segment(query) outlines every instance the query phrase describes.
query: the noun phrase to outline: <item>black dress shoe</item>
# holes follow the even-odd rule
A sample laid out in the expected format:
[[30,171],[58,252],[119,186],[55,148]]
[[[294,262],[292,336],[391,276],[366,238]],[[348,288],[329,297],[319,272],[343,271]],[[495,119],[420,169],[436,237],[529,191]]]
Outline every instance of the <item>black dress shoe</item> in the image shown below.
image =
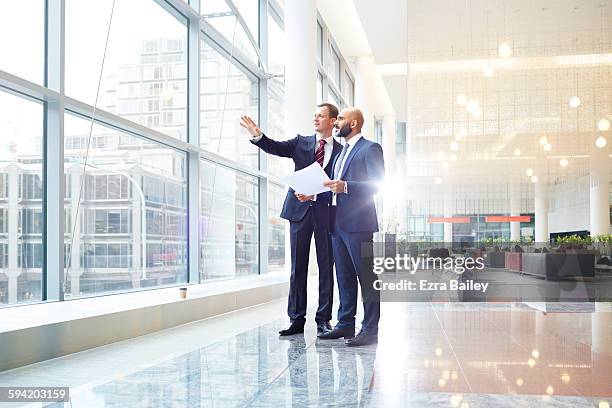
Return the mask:
[[365,346],[375,344],[377,344],[378,340],[378,336],[375,334],[367,334],[360,331],[354,338],[346,340],[345,344],[350,347],[354,347]]
[[329,322],[318,322],[317,325],[317,333],[318,335],[332,330],[332,328]]
[[289,327],[285,329],[279,331],[279,335],[282,336],[287,336],[291,335],[304,333],[304,327],[303,323],[302,325],[295,323],[291,323]]
[[331,330],[324,333],[318,334],[318,338],[323,339],[340,339],[338,338],[350,339],[354,337],[354,328],[335,328]]

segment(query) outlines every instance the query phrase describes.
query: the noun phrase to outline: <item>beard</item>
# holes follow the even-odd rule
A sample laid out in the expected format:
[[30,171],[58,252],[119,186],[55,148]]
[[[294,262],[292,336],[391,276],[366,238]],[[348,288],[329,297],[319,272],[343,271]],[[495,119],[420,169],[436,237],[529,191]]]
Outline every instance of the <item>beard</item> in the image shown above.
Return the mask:
[[350,134],[352,129],[350,128],[349,124],[345,124],[342,128],[337,128],[336,135],[337,137],[344,138]]

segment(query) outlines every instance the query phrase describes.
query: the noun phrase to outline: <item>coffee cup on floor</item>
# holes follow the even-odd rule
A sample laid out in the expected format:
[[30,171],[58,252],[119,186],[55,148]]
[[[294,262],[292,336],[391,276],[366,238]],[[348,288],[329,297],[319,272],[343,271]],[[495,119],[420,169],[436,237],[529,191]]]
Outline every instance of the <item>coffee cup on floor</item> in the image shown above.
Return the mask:
[[186,299],[187,295],[187,287],[180,287],[179,290],[180,296],[182,299]]

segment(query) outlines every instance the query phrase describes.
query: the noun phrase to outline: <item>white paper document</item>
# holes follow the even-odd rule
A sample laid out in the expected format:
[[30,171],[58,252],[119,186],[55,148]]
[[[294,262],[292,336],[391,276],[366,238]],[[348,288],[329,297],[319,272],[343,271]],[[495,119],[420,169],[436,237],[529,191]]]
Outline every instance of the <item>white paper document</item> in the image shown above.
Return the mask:
[[317,161],[307,167],[297,171],[290,175],[284,177],[281,179],[298,193],[307,195],[318,194],[323,192],[330,191],[330,189],[322,184],[330,179],[329,178]]

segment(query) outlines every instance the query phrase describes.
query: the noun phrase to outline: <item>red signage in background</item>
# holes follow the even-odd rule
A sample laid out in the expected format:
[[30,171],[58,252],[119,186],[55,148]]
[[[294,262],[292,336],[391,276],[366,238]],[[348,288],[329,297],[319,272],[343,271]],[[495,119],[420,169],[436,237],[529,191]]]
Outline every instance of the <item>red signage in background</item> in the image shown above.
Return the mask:
[[428,219],[428,223],[470,223],[470,217],[431,217]]
[[500,222],[530,222],[532,217],[528,216],[486,216],[485,218],[485,222],[487,223]]

